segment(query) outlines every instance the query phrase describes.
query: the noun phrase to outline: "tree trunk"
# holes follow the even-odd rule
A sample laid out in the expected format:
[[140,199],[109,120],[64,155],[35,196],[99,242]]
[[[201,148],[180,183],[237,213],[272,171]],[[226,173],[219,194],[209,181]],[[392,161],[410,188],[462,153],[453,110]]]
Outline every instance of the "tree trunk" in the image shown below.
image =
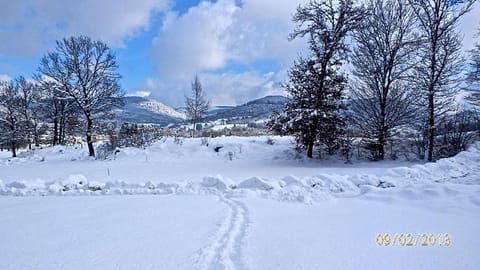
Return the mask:
[[438,33],[434,33],[436,34],[432,38],[432,45],[431,49],[432,53],[430,61],[431,61],[430,66],[431,77],[429,79],[428,91],[427,95],[428,101],[428,145],[427,158],[429,162],[433,162],[433,156],[435,133],[435,107],[434,98],[436,82],[435,76],[437,75],[436,65],[437,63],[436,55],[437,57],[438,50],[437,46],[439,39]]
[[58,143],[58,120],[56,117],[54,120],[53,140],[53,146],[57,145]]
[[87,117],[87,124],[86,139],[89,152],[89,156],[94,157],[95,157],[95,153],[92,138],[92,133],[93,123],[92,119],[88,116]]
[[378,155],[378,159],[380,160],[384,160],[385,158],[385,150],[387,133],[387,129],[382,123],[382,128],[379,133],[377,145]]
[[382,122],[382,127],[380,131],[379,132],[377,140],[377,148],[378,160],[384,160],[385,158],[385,150],[386,138],[386,134],[385,129],[383,124]]
[[34,131],[34,143],[35,147],[39,147],[40,143],[38,128],[38,124],[35,124]]
[[313,150],[314,144],[313,142],[309,142],[307,148],[307,157],[309,158],[313,158]]
[[65,143],[66,125],[66,120],[65,116],[61,116],[59,124],[59,135],[58,133],[59,139],[58,138],[59,144],[64,145]]
[[435,159],[433,159],[433,155],[435,136],[435,128],[434,107],[434,100],[433,91],[430,91],[428,98],[429,121],[428,130],[428,161],[431,162]]
[[383,138],[379,138],[378,147],[378,159],[380,160],[384,160],[385,156],[385,151],[384,140]]
[[16,150],[16,143],[13,139],[11,142],[12,157],[15,157],[13,158],[17,157]]

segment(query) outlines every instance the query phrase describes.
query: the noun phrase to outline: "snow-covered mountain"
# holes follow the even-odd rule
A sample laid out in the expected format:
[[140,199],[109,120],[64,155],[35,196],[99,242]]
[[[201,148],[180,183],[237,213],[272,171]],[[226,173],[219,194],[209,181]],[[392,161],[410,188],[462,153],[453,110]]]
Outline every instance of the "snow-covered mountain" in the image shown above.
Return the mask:
[[117,111],[120,123],[126,122],[131,123],[154,124],[165,126],[171,124],[175,124],[183,122],[186,118],[185,114],[174,109],[156,100],[143,97],[124,97],[125,106],[123,108]]
[[[156,100],[144,97],[125,97],[125,106],[121,109],[117,111],[119,118],[119,122],[124,123],[122,122],[149,124],[155,124],[163,126],[182,123],[186,120],[186,115],[180,109],[176,110]],[[225,119],[229,121],[237,121],[267,119],[275,111],[281,111],[288,100],[288,98],[281,96],[268,96],[237,106],[218,106],[214,107],[208,112],[207,121],[214,121],[220,119]]]
[[216,120],[220,119],[235,120],[256,120],[265,119],[269,118],[271,114],[275,111],[281,112],[289,99],[283,96],[267,96],[262,98],[254,100],[242,105],[230,107],[222,106],[210,111],[208,116],[208,120]]
[[143,101],[139,103],[139,107],[140,106],[146,109],[155,113],[160,114],[167,115],[176,118],[182,119],[186,119],[186,117],[185,113],[179,112],[172,108],[158,101],[151,99],[149,100]]

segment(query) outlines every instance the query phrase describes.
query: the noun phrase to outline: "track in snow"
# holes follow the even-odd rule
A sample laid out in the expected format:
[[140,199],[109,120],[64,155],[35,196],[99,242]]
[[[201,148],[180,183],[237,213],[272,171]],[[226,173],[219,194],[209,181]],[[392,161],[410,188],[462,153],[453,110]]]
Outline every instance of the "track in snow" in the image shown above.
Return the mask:
[[200,270],[218,270],[222,269],[235,270],[248,269],[242,257],[242,246],[248,225],[249,221],[248,216],[248,209],[240,202],[231,198],[228,195],[220,197],[220,201],[228,206],[227,216],[223,221],[212,244],[202,249],[199,253],[197,265]]

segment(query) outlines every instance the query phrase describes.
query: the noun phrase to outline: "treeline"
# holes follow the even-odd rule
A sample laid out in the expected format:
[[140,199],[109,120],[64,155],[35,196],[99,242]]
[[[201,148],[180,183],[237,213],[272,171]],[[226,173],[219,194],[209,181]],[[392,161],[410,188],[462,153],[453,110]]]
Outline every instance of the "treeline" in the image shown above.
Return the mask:
[[[319,153],[331,154],[341,153],[350,159],[355,138],[368,142],[363,145],[371,152],[370,159],[385,160],[387,144],[393,140],[406,141],[417,149],[418,158],[433,161],[440,157],[453,155],[462,150],[478,136],[479,126],[478,112],[455,107],[454,99],[461,88],[478,88],[480,65],[480,44],[471,53],[471,59],[467,64],[461,56],[462,43],[457,28],[459,19],[471,9],[476,0],[457,1],[441,0],[366,0],[361,6],[350,0],[320,0],[298,7],[292,19],[298,25],[289,39],[306,38],[309,46],[309,54],[298,58],[289,71],[289,80],[284,89],[293,97],[282,113],[275,114],[269,124],[271,129],[281,134],[290,134],[296,137],[298,145],[306,149],[308,157],[313,158],[315,146]],[[471,104],[479,105],[479,94],[470,99]],[[352,76],[347,76],[345,69],[347,63]]]
[[122,104],[122,92],[118,82],[120,76],[116,71],[118,67],[113,53],[107,45],[100,41],[96,41],[84,36],[78,36],[57,41],[55,50],[45,54],[41,61],[38,71],[34,76],[34,80],[27,80],[22,77],[9,81],[0,81],[0,147],[10,149],[15,158],[17,147],[39,145],[41,134],[50,134],[52,145],[65,144],[66,134],[75,134],[82,131],[88,146],[90,156],[95,156],[95,150],[93,146],[93,134],[95,130],[104,129],[111,129],[114,124],[112,110]]

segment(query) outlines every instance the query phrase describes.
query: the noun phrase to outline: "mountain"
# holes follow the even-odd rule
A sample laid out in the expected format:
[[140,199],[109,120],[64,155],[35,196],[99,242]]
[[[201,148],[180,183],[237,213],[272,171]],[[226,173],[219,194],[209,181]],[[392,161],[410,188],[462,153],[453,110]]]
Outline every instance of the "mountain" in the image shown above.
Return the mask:
[[284,106],[289,100],[290,99],[284,96],[276,95],[274,96],[268,96],[251,101],[245,104],[245,105],[260,104],[280,105]]
[[289,100],[287,97],[281,96],[267,96],[262,98],[254,100],[242,105],[231,107],[227,106],[217,107],[213,110],[210,111],[206,119],[212,121],[220,119],[225,119],[233,121],[256,120],[265,119],[269,118],[271,114],[275,111],[281,112],[285,105]]
[[[185,122],[186,118],[185,113],[174,109],[156,100],[143,97],[124,97],[125,106],[123,108],[116,110],[120,123],[129,122],[127,123],[150,124],[154,124],[162,126],[167,126],[173,124],[180,124]],[[261,120],[269,118],[273,111],[281,111],[289,99],[282,96],[268,96],[254,100],[242,105],[236,106],[217,106],[212,108],[208,113],[206,119],[208,121],[213,121],[221,119],[225,119],[230,122],[240,122]]]
[[215,115],[232,109],[236,107],[237,106],[225,106],[221,105],[223,106],[215,106],[209,109],[211,110],[208,111],[208,115]]
[[121,123],[126,122],[130,123],[153,124],[164,126],[171,124],[177,124],[183,122],[186,118],[185,114],[177,111],[170,107],[158,101],[143,97],[124,97],[125,106],[121,109],[117,110],[117,114]]

